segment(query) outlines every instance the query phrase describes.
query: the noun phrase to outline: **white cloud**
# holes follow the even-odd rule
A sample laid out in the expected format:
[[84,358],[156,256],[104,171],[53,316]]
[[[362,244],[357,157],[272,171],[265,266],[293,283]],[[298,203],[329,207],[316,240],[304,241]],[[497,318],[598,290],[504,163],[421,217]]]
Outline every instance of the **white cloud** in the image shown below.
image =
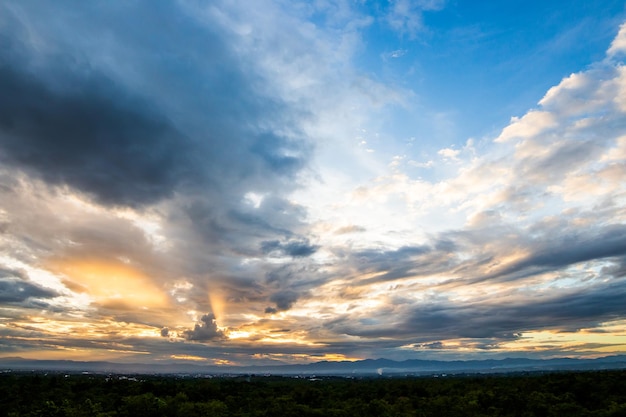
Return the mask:
[[[487,220],[523,230],[550,216],[560,216],[564,210],[575,208],[578,213],[590,210],[602,201],[613,198],[623,200],[624,184],[619,180],[624,168],[619,158],[622,154],[626,128],[623,124],[623,110],[619,102],[626,94],[622,94],[624,67],[615,62],[603,62],[565,78],[541,99],[537,108],[529,110],[524,116],[513,118],[491,145],[476,150],[472,141],[468,141],[467,152],[452,148],[440,149],[437,153],[440,157],[457,163],[455,170],[446,171],[432,162],[419,163],[411,160],[410,155],[397,159],[376,177],[354,182],[352,193],[342,192],[331,198],[308,202],[310,211],[325,224],[357,224],[369,232],[359,236],[362,247],[370,239],[396,247],[409,240],[422,241],[428,233],[486,224]],[[413,167],[436,170],[430,180],[416,178],[404,171]],[[328,190],[316,189],[315,196],[324,196]],[[602,224],[612,219],[597,218],[597,224]],[[317,204],[328,200],[321,210]],[[333,212],[333,217],[323,217],[328,212]],[[328,243],[338,241],[335,235]],[[348,182],[341,187],[350,187]]]
[[386,19],[391,28],[402,35],[406,35],[410,38],[415,38],[424,28],[422,13],[429,10],[438,10],[442,8],[445,2],[442,0],[422,0],[418,1],[406,0],[390,0],[390,8],[387,14]]
[[619,32],[611,44],[610,48],[607,51],[607,56],[612,57],[617,55],[626,53],[626,22],[620,26]]
[[446,148],[442,149],[437,152],[442,158],[454,161],[458,161],[458,157],[461,151],[456,149],[449,148]]
[[512,139],[519,138],[531,138],[539,134],[556,125],[556,121],[553,114],[549,112],[536,110],[531,110],[521,118],[513,117],[510,124],[502,130],[501,134],[496,138],[496,142],[505,142]]

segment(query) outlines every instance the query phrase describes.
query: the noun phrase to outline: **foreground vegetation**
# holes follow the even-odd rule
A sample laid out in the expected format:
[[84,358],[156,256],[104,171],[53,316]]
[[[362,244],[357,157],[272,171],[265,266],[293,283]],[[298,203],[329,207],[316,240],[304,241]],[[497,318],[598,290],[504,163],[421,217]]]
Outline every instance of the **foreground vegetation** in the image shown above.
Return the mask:
[[151,377],[144,376],[133,378],[92,375],[53,375],[8,373],[0,374],[0,416],[239,416],[275,416],[279,417],[334,416],[567,416],[626,416],[626,370],[612,371],[557,373],[536,375],[474,376],[435,378],[383,378],[361,379],[330,378],[319,380],[271,377],[197,378]]

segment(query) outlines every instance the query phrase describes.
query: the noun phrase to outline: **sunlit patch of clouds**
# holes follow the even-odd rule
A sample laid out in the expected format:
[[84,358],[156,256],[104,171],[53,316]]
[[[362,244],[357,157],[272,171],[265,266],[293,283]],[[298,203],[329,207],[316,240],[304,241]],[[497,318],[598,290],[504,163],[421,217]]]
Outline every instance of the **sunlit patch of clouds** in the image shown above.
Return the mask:
[[190,361],[199,362],[205,362],[210,360],[204,357],[191,355],[185,355],[173,354],[169,356],[171,357],[170,358],[174,360]]
[[443,159],[453,161],[458,161],[459,159],[458,157],[461,152],[460,150],[456,149],[449,148],[446,148],[442,149],[437,152]]
[[253,192],[249,192],[244,195],[244,197],[245,201],[249,204],[258,209],[260,207],[264,197],[262,194],[258,194]]
[[[557,122],[552,113],[538,110],[531,110],[521,118],[517,117],[512,117],[510,123],[495,140],[497,142],[505,142],[512,139],[523,137],[531,138],[540,134],[551,128],[556,126]],[[533,148],[529,148],[528,142],[526,142],[520,152],[520,156],[527,155],[533,155],[535,151],[541,152],[541,149],[537,147]]]
[[612,42],[607,52],[607,56],[611,58],[617,56],[617,55],[626,53],[626,22],[620,26],[618,34]]

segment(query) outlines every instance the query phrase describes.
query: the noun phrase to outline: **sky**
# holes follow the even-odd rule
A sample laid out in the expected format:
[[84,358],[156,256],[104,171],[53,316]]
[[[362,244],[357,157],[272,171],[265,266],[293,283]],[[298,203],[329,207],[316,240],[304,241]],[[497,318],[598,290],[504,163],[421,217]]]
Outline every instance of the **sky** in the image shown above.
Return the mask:
[[0,357],[113,361],[131,363],[189,363],[239,366],[375,358],[452,360],[515,357],[597,357],[626,353],[626,10],[623,1],[315,0],[42,1],[4,0],[0,8]]

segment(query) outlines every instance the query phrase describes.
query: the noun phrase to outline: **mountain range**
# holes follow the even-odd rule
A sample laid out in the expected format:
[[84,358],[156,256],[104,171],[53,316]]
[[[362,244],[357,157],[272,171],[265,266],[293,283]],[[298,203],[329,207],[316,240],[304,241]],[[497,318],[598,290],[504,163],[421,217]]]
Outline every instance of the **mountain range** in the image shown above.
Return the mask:
[[626,354],[592,359],[572,358],[536,359],[518,358],[454,361],[428,360],[415,359],[400,361],[385,359],[370,359],[355,361],[324,361],[305,364],[283,364],[259,366],[226,366],[180,363],[164,364],[118,363],[98,361],[86,362],[63,360],[34,360],[17,357],[0,358],[0,370],[25,371],[82,372],[122,374],[182,374],[205,375],[248,375],[252,374],[271,375],[295,375],[310,376],[315,375],[336,376],[417,375],[426,375],[471,373],[499,373],[545,371],[576,370],[626,369]]

